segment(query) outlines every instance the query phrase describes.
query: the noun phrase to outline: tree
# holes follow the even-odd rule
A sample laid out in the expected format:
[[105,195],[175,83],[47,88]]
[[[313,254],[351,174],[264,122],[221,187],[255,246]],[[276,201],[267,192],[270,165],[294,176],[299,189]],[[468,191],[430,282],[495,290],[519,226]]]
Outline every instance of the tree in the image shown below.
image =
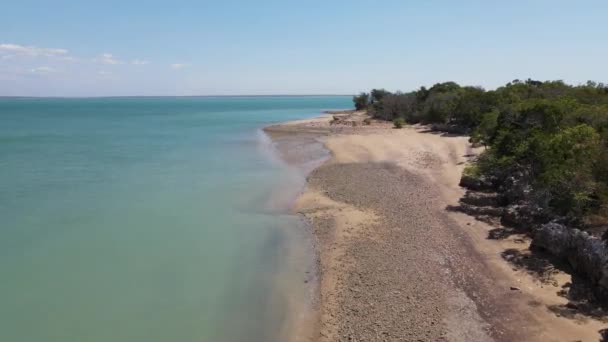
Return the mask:
[[493,111],[483,114],[479,124],[473,131],[471,135],[471,141],[474,143],[480,143],[484,145],[484,146],[488,146],[492,140],[495,134],[497,125],[497,120],[499,114],[497,110],[493,110]]
[[453,82],[449,81],[451,82],[438,83],[432,86],[429,90],[430,93],[448,93],[458,91],[461,87],[457,83]]
[[391,93],[387,91],[384,89],[372,89],[371,92],[371,103],[381,102],[384,97],[391,94]]
[[[567,216],[575,222],[586,222],[588,217],[601,218],[600,222],[608,223],[608,88],[605,84],[592,82],[576,86],[569,85],[560,80],[554,81],[515,80],[490,92],[478,87],[463,87],[453,82],[438,83],[429,88],[422,87],[413,92],[392,94],[382,89],[375,89],[361,97],[359,103],[368,105],[368,111],[376,118],[393,122],[395,126],[420,122],[435,125],[438,129],[461,130],[470,133],[472,142],[482,144],[487,147],[476,163],[479,174],[496,186],[506,204],[521,200],[531,202],[550,213]],[[357,96],[354,100],[357,106]]]
[[385,120],[392,120],[398,116],[411,123],[414,121],[414,116],[416,109],[416,99],[414,95],[410,93],[411,94],[394,94],[386,95],[381,102],[382,106],[377,106],[378,110],[374,113],[376,117]]
[[363,92],[358,95],[353,96],[353,100],[355,107],[356,110],[362,110],[367,108],[369,103],[369,97],[370,97],[368,93]]
[[422,121],[425,123],[447,123],[455,109],[458,102],[459,94],[455,92],[431,92],[425,103],[422,116]]
[[473,128],[480,124],[483,114],[492,111],[496,104],[496,102],[492,92],[488,93],[483,88],[475,87],[463,87],[460,96],[452,114],[452,122],[458,125],[469,128]]
[[594,128],[584,124],[567,128],[553,135],[543,135],[534,145],[534,158],[541,166],[538,179],[545,188],[549,189],[553,196],[551,204],[558,213],[565,215],[582,216],[588,207],[596,190],[598,185],[594,176],[594,168],[601,152],[600,136]]

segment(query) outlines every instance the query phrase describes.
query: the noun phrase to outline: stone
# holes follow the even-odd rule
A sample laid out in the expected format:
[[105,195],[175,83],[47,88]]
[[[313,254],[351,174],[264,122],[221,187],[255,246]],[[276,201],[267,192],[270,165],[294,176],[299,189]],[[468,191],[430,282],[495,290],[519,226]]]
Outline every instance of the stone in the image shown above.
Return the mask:
[[551,222],[541,226],[534,232],[534,236],[532,242],[532,246],[544,249],[569,264],[575,272],[589,280],[595,295],[604,302],[608,302],[608,249],[601,239],[592,236],[585,232],[578,229],[571,228],[556,222]]

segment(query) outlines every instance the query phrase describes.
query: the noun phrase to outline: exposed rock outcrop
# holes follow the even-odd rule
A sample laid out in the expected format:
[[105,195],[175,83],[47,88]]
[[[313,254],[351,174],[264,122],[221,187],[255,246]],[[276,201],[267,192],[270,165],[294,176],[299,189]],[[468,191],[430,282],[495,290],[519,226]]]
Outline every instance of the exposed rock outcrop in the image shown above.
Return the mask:
[[466,175],[462,175],[459,185],[465,188],[476,191],[486,191],[492,189],[492,183],[484,177],[477,177]]
[[501,219],[501,223],[507,226],[519,228],[528,231],[530,231],[539,223],[547,222],[544,208],[531,202],[520,202],[522,203],[510,205],[504,208]]
[[513,227],[530,233],[533,237],[532,246],[545,250],[559,259],[569,264],[576,273],[588,280],[594,296],[604,304],[608,306],[608,233],[605,241],[586,232],[570,227],[568,218],[564,217],[555,220],[556,215],[549,210],[548,202],[550,198],[550,193],[535,191],[526,180],[527,176],[525,172],[519,172],[507,178],[507,182],[498,189],[498,196],[494,199],[495,203],[504,207],[487,207],[487,202],[491,197],[481,194],[475,194],[475,191],[491,189],[491,183],[483,179],[464,175],[461,179],[460,185],[471,190],[461,200],[460,210],[477,217],[488,208],[493,208],[492,212],[499,211],[502,225]]
[[534,233],[532,245],[548,251],[559,258],[567,262],[572,267],[575,272],[589,280],[595,293],[597,298],[606,304],[608,301],[608,248],[604,242],[600,239],[592,236],[585,232],[554,222],[541,225]]

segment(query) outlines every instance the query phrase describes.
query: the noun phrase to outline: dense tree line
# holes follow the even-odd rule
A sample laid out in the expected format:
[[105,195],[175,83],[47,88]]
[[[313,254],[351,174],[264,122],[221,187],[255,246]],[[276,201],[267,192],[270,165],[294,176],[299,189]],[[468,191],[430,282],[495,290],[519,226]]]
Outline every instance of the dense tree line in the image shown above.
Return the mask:
[[494,187],[501,195],[505,205],[525,202],[535,207],[536,218],[542,222],[559,217],[578,227],[606,225],[608,217],[608,85],[591,82],[573,87],[561,81],[540,81],[530,80],[524,81],[515,80],[495,90],[487,91],[479,87],[461,86],[453,82],[440,83],[428,88],[423,87],[408,93],[393,93],[377,89],[355,96],[353,100],[357,109],[366,109],[375,118],[385,120],[403,120],[409,124],[420,123],[433,125],[436,129],[470,134],[472,142],[488,147],[473,167],[468,169],[469,174],[483,179]]

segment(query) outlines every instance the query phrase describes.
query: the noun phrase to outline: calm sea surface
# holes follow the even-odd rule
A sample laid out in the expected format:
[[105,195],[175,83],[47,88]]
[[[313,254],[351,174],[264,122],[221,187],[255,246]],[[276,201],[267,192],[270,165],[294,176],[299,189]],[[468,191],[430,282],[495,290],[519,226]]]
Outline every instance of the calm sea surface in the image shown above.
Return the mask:
[[299,218],[268,209],[269,198],[290,180],[289,169],[272,159],[259,128],[270,123],[315,116],[323,109],[349,108],[351,104],[349,97],[239,97],[195,98],[11,99],[0,99],[0,341],[15,342],[128,342],[273,341],[286,318],[288,297],[305,298],[303,286],[282,292],[277,284],[302,283],[306,262],[290,271],[288,245],[301,230]]

